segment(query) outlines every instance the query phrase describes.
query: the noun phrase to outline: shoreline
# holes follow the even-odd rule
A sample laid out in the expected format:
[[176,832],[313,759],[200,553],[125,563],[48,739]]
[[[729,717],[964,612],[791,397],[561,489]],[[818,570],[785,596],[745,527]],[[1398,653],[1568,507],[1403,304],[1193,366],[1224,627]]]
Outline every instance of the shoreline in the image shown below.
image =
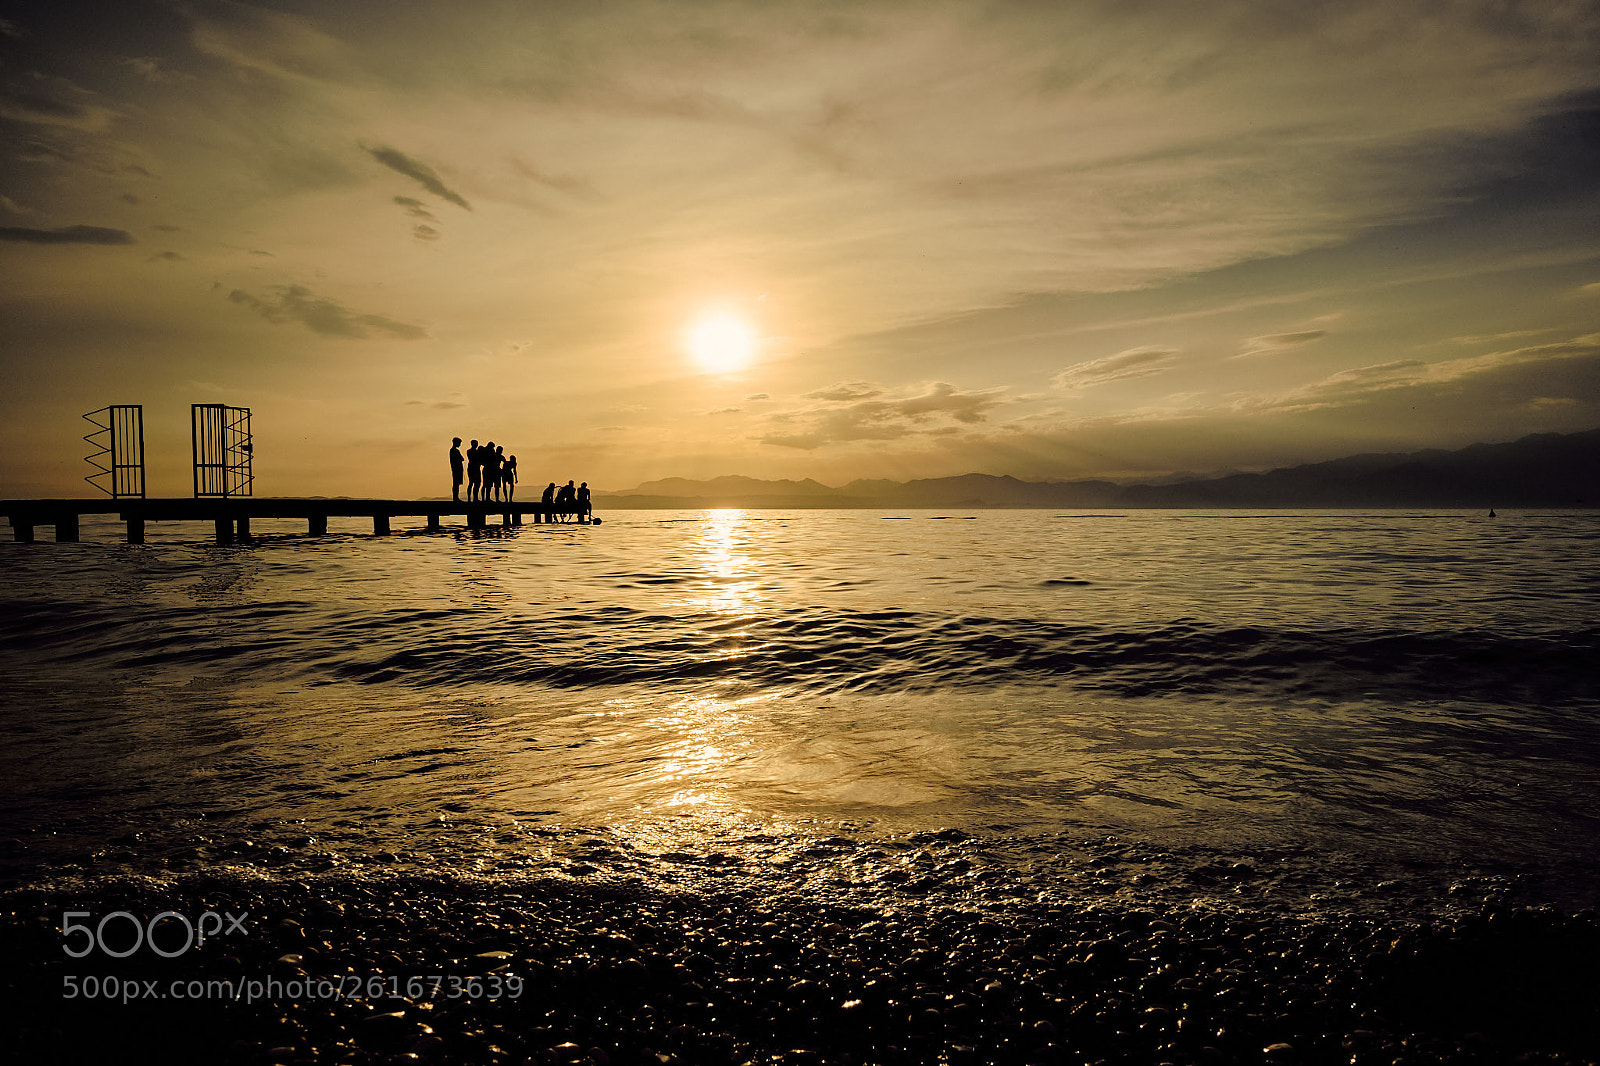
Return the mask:
[[[10,959],[5,999],[18,1009],[7,1040],[24,1061],[91,1061],[162,1054],[175,1061],[367,1063],[816,1064],[1002,1063],[1371,1064],[1447,1062],[1588,1062],[1600,1051],[1600,928],[1593,913],[1494,903],[1461,904],[1455,914],[1372,915],[1328,908],[1300,915],[1244,905],[1164,904],[1089,897],[1027,901],[884,891],[875,903],[746,882],[681,889],[560,877],[476,878],[411,873],[286,875],[222,871],[160,881],[132,876],[54,887],[14,887],[0,894]],[[97,922],[109,914],[240,915],[241,930],[163,958],[147,944],[123,957],[66,958],[61,915],[69,911]],[[150,999],[147,993],[189,980],[261,984],[257,1002]],[[140,994],[128,1003],[63,995],[65,976],[115,978]],[[128,918],[107,925],[103,947],[124,951]],[[339,983],[337,999],[311,994],[313,981]],[[168,918],[164,951],[182,931]]]

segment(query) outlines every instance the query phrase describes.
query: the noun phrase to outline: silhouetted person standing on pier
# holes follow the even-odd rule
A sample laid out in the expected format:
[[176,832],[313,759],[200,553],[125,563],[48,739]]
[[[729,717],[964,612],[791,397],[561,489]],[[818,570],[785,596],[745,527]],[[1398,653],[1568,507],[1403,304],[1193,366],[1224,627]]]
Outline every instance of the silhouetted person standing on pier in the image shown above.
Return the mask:
[[469,501],[479,502],[481,498],[482,456],[478,442],[475,438],[471,443],[467,452],[468,472],[468,497]]
[[541,510],[545,515],[552,515],[555,507],[556,484],[553,482],[548,484],[541,496],[540,504]]
[[464,477],[464,459],[460,450],[461,438],[453,438],[449,456],[452,478],[452,497],[454,502],[460,502],[460,491]]
[[591,512],[591,494],[586,482],[579,486],[576,492],[577,511],[580,519],[587,517]]
[[507,502],[513,502],[515,487],[517,480],[517,462],[515,454],[506,458],[502,471],[502,481],[505,487],[505,498]]
[[498,480],[498,467],[496,461],[495,443],[489,440],[480,451],[482,467],[482,500],[486,502],[497,498]]

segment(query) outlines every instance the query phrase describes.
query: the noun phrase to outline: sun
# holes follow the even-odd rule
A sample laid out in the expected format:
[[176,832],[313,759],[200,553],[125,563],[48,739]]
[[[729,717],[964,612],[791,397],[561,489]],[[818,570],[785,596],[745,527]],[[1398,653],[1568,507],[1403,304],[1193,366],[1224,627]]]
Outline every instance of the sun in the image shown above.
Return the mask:
[[702,316],[687,329],[685,336],[685,346],[688,353],[703,370],[713,373],[729,373],[740,369],[747,365],[755,354],[757,339],[755,331],[749,323],[735,314],[719,312]]

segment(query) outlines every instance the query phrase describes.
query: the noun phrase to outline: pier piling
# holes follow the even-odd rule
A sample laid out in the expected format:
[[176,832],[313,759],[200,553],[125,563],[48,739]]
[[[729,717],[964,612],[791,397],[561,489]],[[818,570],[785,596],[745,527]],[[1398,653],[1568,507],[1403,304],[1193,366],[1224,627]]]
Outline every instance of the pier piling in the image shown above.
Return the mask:
[[130,516],[126,520],[126,535],[127,543],[134,544],[141,544],[145,542],[145,521],[142,517]]
[[55,538],[57,542],[76,542],[80,540],[79,523],[79,516],[75,513],[57,515],[55,523]]

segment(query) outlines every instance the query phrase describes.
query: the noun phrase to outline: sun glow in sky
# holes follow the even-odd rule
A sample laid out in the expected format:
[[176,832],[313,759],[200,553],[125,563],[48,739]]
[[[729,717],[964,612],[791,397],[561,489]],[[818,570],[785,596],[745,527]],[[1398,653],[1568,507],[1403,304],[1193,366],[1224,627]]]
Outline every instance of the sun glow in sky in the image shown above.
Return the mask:
[[755,331],[747,321],[731,312],[711,312],[696,320],[685,333],[685,345],[689,354],[702,369],[714,373],[730,373],[744,368],[755,354],[757,339]]
[[188,404],[217,401],[253,408],[258,494],[434,495],[445,492],[450,437],[503,441],[530,482],[585,480],[603,491],[662,477],[909,478],[981,472],[1031,478],[1126,477],[1262,468],[1365,452],[1451,446],[1600,427],[1600,7],[1561,0],[1362,0],[1287,8],[1277,0],[894,3],[807,0],[578,4],[323,0],[59,1],[0,13],[0,496],[81,494],[83,413],[114,403],[144,403],[152,493],[188,493]]

